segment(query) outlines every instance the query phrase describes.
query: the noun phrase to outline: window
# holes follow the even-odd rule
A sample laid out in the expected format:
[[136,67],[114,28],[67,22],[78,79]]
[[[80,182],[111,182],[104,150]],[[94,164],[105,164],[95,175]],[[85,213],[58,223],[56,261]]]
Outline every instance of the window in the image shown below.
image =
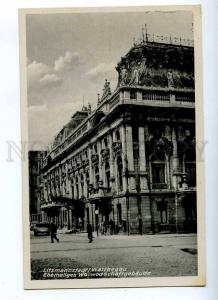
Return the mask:
[[188,186],[193,187],[197,186],[196,185],[196,164],[193,162],[186,162],[186,169],[188,184]]
[[165,174],[165,164],[164,162],[158,163],[153,162],[152,165],[152,178],[153,188],[165,188],[166,183]]
[[120,141],[120,133],[118,129],[116,132],[116,141]]
[[72,198],[74,198],[74,186],[72,182],[71,186]]
[[84,179],[82,174],[81,177],[81,196],[84,196]]
[[87,192],[86,190],[87,193],[87,196],[89,196],[89,185],[90,183],[89,174],[87,171],[86,176],[87,188]]
[[110,185],[110,167],[109,162],[106,162],[105,167],[105,173],[106,183],[106,187],[108,187],[109,189]]
[[153,164],[152,169],[153,179],[153,183],[165,183],[164,165],[162,164]]
[[79,196],[79,188],[78,177],[76,177],[76,190],[77,196],[76,194],[78,200]]
[[123,166],[121,157],[118,157],[117,162],[118,176],[117,180],[118,178],[118,187],[121,192],[123,189]]

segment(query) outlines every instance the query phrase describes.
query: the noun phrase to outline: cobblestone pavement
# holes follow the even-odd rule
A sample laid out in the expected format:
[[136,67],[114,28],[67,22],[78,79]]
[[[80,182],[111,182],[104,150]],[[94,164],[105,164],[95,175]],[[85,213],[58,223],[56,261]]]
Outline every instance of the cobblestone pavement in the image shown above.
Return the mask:
[[[43,279],[43,268],[81,268],[79,269],[105,268],[122,268],[131,276],[138,276],[135,272],[143,272],[150,276],[192,276],[197,275],[197,236],[193,234],[181,235],[171,235],[167,234],[159,235],[125,236],[126,235],[112,236],[103,236],[95,237],[93,243],[89,244],[86,233],[78,234],[59,234],[60,243],[50,243],[50,237],[35,237],[31,234],[31,251],[32,279]],[[122,277],[122,274],[118,275],[118,277]]]

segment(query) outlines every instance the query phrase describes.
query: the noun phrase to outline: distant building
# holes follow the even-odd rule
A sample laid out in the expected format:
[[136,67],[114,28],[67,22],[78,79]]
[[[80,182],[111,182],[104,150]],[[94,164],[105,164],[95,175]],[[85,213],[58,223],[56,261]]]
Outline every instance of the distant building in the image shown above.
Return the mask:
[[29,205],[30,217],[30,221],[41,221],[41,201],[44,196],[43,189],[43,175],[41,171],[44,158],[46,157],[46,151],[29,151]]
[[69,122],[59,133],[54,140],[52,148],[45,158],[41,169],[43,181],[43,197],[41,194],[41,208],[44,220],[49,217],[54,217],[59,226],[71,229],[85,228],[89,221],[95,229],[97,223],[111,220],[115,222],[116,232],[125,232],[130,234],[139,233],[174,232],[193,232],[197,230],[196,215],[196,166],[195,143],[195,101],[194,78],[194,51],[193,46],[189,41],[157,39],[146,35],[145,39],[135,44],[117,65],[118,83],[115,91],[111,93],[110,84],[106,79],[104,86],[103,93],[98,99],[97,107],[93,112],[90,107],[83,107],[82,111],[74,114]]

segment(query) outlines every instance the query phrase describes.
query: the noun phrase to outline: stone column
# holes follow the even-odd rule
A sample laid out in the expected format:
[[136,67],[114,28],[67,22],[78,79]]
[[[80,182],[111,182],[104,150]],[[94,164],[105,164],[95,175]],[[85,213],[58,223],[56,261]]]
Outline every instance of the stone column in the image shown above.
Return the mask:
[[[126,171],[128,167],[127,157],[127,153],[126,138],[126,130],[124,126],[125,125],[122,125],[121,130],[121,135],[122,151],[122,156],[123,172],[124,173],[123,180],[123,188],[124,192],[126,192],[128,187],[127,184],[128,184],[127,182]],[[116,162],[116,169],[117,170],[118,167]],[[116,176],[118,172],[116,171]],[[118,188],[118,183],[117,186]]]
[[178,188],[178,184],[177,179],[179,163],[178,154],[178,150],[177,137],[175,127],[173,127],[172,130],[172,135],[173,151],[172,164],[173,180],[172,185],[173,183],[173,187],[176,191]]
[[91,160],[92,152],[92,148],[90,144],[88,151],[89,168],[89,178],[90,184],[93,184],[94,181],[93,174],[92,159]]
[[83,190],[84,188],[84,194],[83,192],[84,195],[83,196],[87,198],[88,194],[87,196],[87,182],[86,173],[85,171],[83,175],[84,181],[84,185]]
[[146,163],[145,146],[145,132],[144,127],[139,127],[139,133],[138,131],[139,137],[139,161],[140,179],[140,186],[142,191],[147,190],[148,190],[148,186],[146,168]]
[[168,155],[166,158],[166,177],[167,181],[168,189],[171,189],[171,178],[170,174],[171,176],[170,165],[170,158]]
[[103,186],[106,186],[106,181],[105,166],[105,160],[104,162],[102,158],[101,160],[102,170],[102,178]]
[[126,143],[127,151],[128,167],[129,171],[134,171],[134,167],[133,150],[133,145],[132,132],[132,128],[131,126],[127,126],[126,129]]
[[70,178],[68,173],[69,167],[69,163],[70,162],[66,161],[66,191],[69,196],[71,196],[72,192],[71,194],[71,183]]
[[102,161],[102,157],[101,152],[102,148],[101,141],[98,141],[97,146],[98,156],[99,160],[98,164],[99,172],[99,181],[103,181],[103,174]]
[[127,101],[130,100],[130,92],[127,90],[124,91],[124,97],[123,95],[124,103],[126,99]]
[[[113,168],[114,174],[114,188],[117,192],[118,190],[118,184],[117,175],[118,177],[117,172],[117,158],[115,155],[113,160],[114,162],[114,170]],[[115,129],[112,133],[112,143],[115,142],[116,142],[116,133]],[[112,152],[109,152],[113,155],[112,151],[112,147],[110,150]]]
[[69,224],[71,230],[72,227],[72,209],[69,209]]
[[49,194],[50,189],[49,178],[49,174],[48,172],[46,177],[47,191],[47,197],[49,201],[50,199],[49,200],[50,192]]
[[137,101],[142,101],[142,92],[141,91],[137,91]]
[[112,146],[113,140],[111,132],[109,135],[108,147],[109,149],[109,156],[110,172],[110,185],[111,189],[114,189],[115,174],[114,173],[114,160]]
[[[127,125],[126,128],[123,125],[122,128],[122,146],[124,157],[124,170],[126,169],[126,165],[127,163],[128,171],[128,184],[129,190],[135,190],[136,187],[135,182],[134,167],[133,148],[132,128],[130,125]],[[125,156],[127,159],[127,161],[125,161]]]
[[43,197],[46,202],[48,201],[47,193],[46,188],[46,184],[44,181],[43,190]]
[[78,199],[77,190],[76,185],[76,181],[77,173],[74,173],[73,181],[74,185],[74,199]]
[[60,187],[60,191],[59,189],[60,194],[63,194],[63,189],[62,174],[62,166],[61,164],[58,168],[59,175],[59,179],[60,185],[59,184]]
[[79,192],[78,199],[81,198],[82,194],[81,181],[81,174],[77,174],[80,176],[78,176],[78,180]]
[[73,196],[72,189],[73,181],[72,176],[71,178],[69,174],[68,184],[69,188],[68,189],[69,193],[69,197],[72,198],[74,198],[74,194]]
[[56,165],[55,170],[55,181],[56,189],[55,187],[56,193],[56,195],[59,195],[59,186],[58,188],[59,184],[59,177],[58,168]]

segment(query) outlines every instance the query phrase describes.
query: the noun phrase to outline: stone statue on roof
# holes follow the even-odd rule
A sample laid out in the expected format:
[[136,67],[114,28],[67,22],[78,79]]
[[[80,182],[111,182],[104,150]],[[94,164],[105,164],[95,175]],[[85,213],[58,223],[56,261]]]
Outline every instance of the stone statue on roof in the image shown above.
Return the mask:
[[103,99],[108,96],[111,95],[110,82],[105,79],[105,85],[104,83],[103,93],[101,99]]
[[91,105],[88,101],[88,114],[91,114]]

